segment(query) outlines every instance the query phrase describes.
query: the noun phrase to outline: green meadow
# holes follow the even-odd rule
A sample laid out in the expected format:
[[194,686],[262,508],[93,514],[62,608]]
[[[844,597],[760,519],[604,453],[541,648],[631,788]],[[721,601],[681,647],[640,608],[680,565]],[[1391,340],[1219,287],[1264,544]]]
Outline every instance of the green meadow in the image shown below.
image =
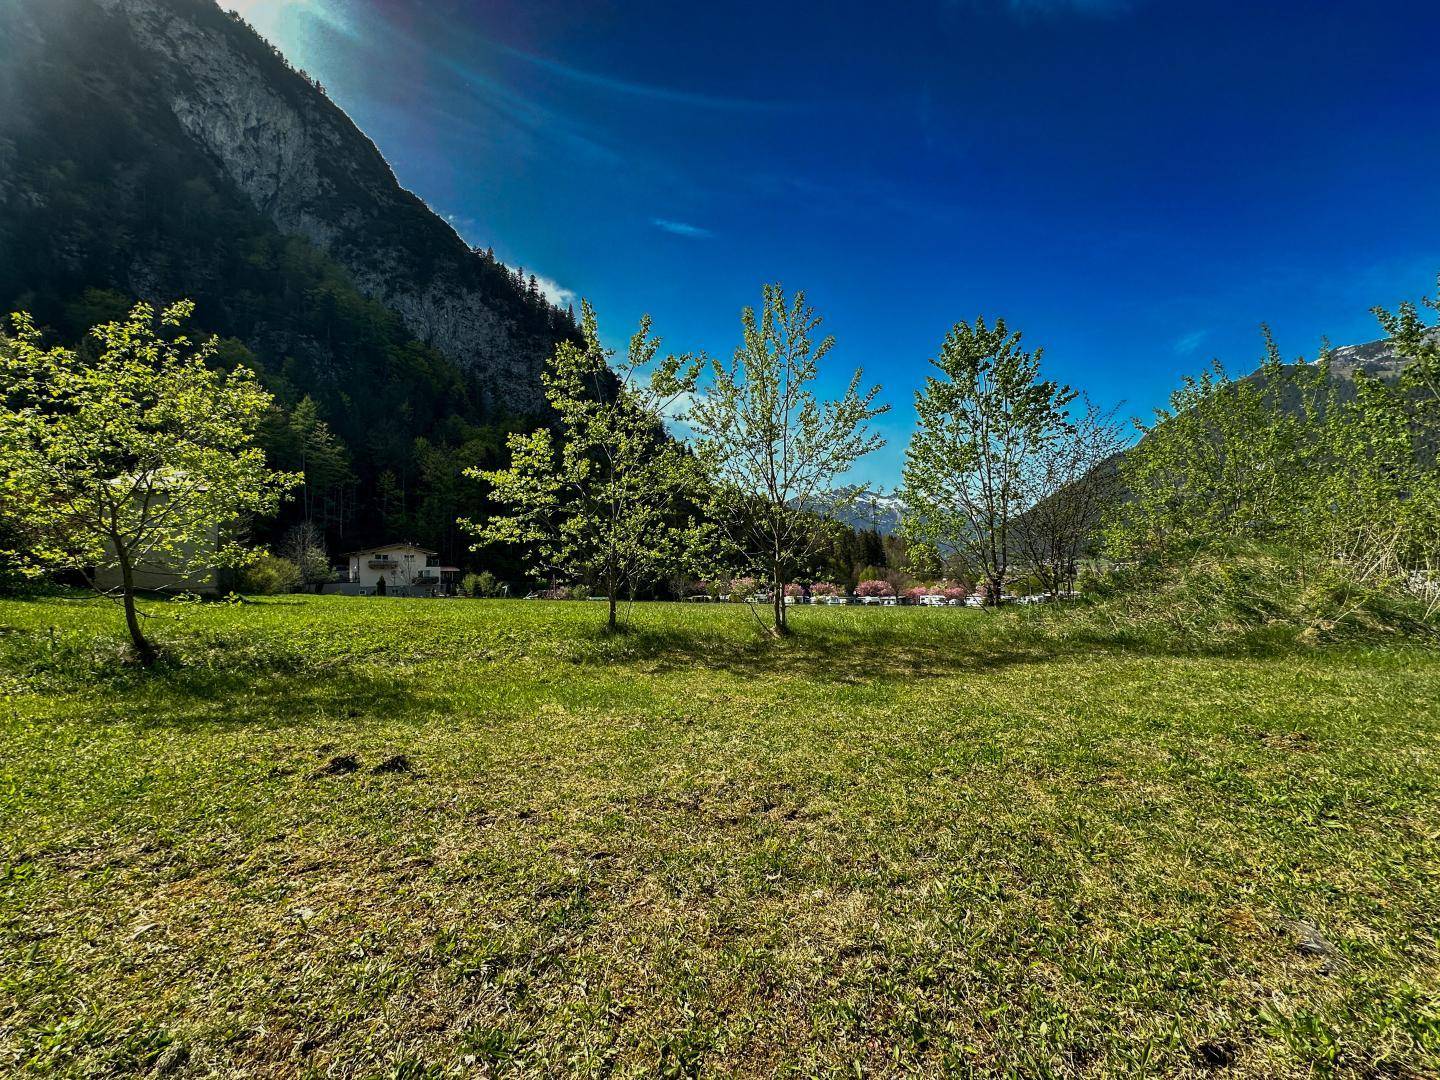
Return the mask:
[[165,656],[153,672],[128,664],[119,609],[103,600],[63,598],[0,601],[0,1073],[65,1076],[784,1076],[1437,1075],[1440,1056],[1440,652],[1407,643],[1202,651],[1102,634],[1058,611],[797,608],[792,640],[770,641],[745,606],[635,604],[627,634],[603,635],[601,604],[291,597],[232,603],[150,603],[147,627]]

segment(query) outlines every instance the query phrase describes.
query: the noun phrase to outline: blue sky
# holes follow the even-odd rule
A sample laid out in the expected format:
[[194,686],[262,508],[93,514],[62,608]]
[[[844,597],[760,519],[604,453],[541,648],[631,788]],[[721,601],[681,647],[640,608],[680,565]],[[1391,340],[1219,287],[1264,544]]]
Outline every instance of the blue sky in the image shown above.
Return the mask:
[[1224,4],[1159,0],[940,0],[885,6],[870,3],[685,5],[631,0],[559,3],[548,0],[227,0],[325,86],[388,157],[400,179],[474,242],[545,278],[561,297],[589,296],[608,340],[620,345],[646,310],[669,347],[729,356],[738,338],[738,313],[769,279],[804,289],[837,338],[828,383],[840,386],[858,364],[894,407],[882,425],[889,442],[857,475],[887,488],[897,482],[916,389],[947,328],[959,319],[1001,316],[1046,350],[1047,372],[1134,416],[1161,404],[1180,376],[1215,358],[1246,371],[1260,358],[1259,322],[1271,323],[1286,354],[1313,356],[1322,334],[1338,345],[1379,336],[1368,307],[1432,292],[1440,262],[1440,4],[1297,0]]

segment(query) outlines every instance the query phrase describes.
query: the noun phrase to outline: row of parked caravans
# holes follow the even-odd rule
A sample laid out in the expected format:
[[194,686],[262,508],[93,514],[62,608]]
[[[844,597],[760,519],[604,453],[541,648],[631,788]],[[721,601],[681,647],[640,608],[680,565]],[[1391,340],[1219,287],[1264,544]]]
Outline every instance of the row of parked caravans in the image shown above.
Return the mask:
[[[785,604],[900,606],[912,605],[925,606],[982,606],[982,599],[977,595],[962,599],[948,599],[942,596],[925,596],[918,599],[893,596],[848,596],[833,595],[812,597],[798,596],[785,596]],[[726,594],[716,597],[705,593],[688,597],[691,602],[745,602],[759,604],[770,604],[770,596],[763,594],[755,594],[744,597]]]
[[[838,596],[798,597],[788,596],[784,599],[786,604],[903,606],[924,606],[939,607],[954,606],[983,607],[986,601],[978,594],[973,594],[963,599],[946,597],[939,595],[926,595],[918,598],[891,596]],[[760,604],[770,604],[770,596],[757,593],[744,598],[727,594],[717,597],[705,594],[688,597],[689,601],[702,602],[718,601],[722,602],[741,601]],[[1078,594],[1071,592],[1058,595],[1040,594],[1015,597],[1008,595],[1001,597],[1001,603],[1037,604],[1059,599],[1072,599]]]

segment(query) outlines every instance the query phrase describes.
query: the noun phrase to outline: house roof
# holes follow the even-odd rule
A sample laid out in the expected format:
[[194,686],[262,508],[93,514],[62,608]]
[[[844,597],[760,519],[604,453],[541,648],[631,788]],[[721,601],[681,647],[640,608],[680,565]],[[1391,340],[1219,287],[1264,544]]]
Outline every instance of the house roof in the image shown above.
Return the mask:
[[408,541],[400,541],[375,545],[343,553],[347,555],[358,555],[397,548],[410,548],[427,555],[437,555],[438,552],[422,548],[415,544]]

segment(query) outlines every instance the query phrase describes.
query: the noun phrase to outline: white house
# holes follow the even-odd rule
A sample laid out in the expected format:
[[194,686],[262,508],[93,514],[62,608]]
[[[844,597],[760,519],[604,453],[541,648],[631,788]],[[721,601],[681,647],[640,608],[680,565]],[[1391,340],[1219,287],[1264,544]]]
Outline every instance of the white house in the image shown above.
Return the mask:
[[384,579],[386,591],[406,592],[410,586],[433,587],[441,584],[443,568],[439,564],[438,553],[404,542],[396,542],[359,550],[348,554],[348,581],[368,590],[378,586],[380,581]]

